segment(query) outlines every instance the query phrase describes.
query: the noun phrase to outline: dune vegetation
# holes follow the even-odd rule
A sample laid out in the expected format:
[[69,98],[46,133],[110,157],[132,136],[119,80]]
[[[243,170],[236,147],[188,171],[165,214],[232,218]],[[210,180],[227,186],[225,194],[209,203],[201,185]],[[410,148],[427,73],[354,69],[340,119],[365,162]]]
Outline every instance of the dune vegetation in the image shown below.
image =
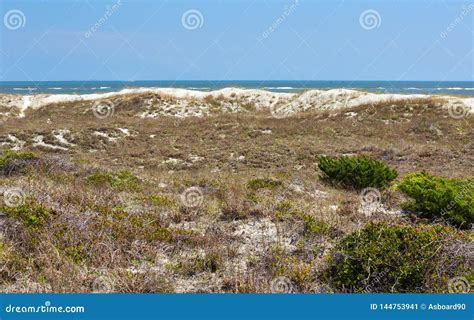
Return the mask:
[[[148,104],[166,104],[169,98],[147,94],[110,98],[114,112],[103,118],[93,115],[94,102],[83,101],[63,102],[25,111],[25,117],[3,118],[0,129],[0,289],[4,292],[453,292],[453,279],[473,280],[472,231],[474,200],[474,169],[473,118],[454,119],[434,100],[389,102],[345,108],[305,111],[277,118],[268,110],[260,110],[246,100],[241,107],[244,112],[219,112],[183,118],[166,115],[139,118]],[[207,104],[220,105],[226,98],[208,98]]]

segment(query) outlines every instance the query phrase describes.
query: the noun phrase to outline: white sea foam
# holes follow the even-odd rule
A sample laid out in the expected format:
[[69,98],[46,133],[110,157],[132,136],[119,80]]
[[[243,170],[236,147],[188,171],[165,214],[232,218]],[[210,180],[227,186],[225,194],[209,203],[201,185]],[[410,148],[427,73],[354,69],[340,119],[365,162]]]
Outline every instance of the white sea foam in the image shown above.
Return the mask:
[[272,90],[295,90],[299,88],[289,87],[265,87],[265,89]]
[[435,89],[438,90],[452,90],[459,91],[464,90],[469,91],[474,90],[474,88],[470,88],[456,87],[449,87],[445,88],[443,87],[439,87]]
[[37,90],[37,88],[13,88],[14,91],[33,91]]

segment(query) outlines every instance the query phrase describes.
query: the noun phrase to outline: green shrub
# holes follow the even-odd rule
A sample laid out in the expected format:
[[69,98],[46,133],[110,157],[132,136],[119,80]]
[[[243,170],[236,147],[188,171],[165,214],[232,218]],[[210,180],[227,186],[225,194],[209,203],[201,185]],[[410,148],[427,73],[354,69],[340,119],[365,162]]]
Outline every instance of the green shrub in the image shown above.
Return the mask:
[[22,170],[31,162],[38,159],[33,153],[16,151],[10,150],[6,150],[0,157],[0,172],[6,175],[9,175],[18,172]]
[[93,185],[98,186],[107,186],[111,187],[120,191],[129,190],[137,190],[139,187],[140,180],[128,171],[124,170],[117,173],[108,172],[102,171],[98,171],[91,175],[86,178],[87,182]]
[[162,207],[171,208],[178,206],[177,205],[174,200],[170,198],[165,195],[152,195],[151,197],[150,195],[150,199],[152,203],[152,204],[158,207]]
[[320,219],[310,214],[294,209],[292,203],[287,200],[281,202],[276,206],[275,211],[275,216],[278,220],[282,221],[286,219],[296,219],[299,221],[303,222],[304,229],[303,230],[303,236],[305,240],[307,240],[315,236],[330,236],[336,233],[337,231],[332,225],[327,222]]
[[419,212],[423,216],[432,219],[443,219],[455,226],[463,228],[469,228],[474,221],[474,180],[466,181],[432,176],[425,172],[409,174],[398,186],[399,190],[414,199],[414,202],[406,204],[407,209]]
[[365,188],[371,187],[376,188],[384,188],[388,186],[390,182],[398,176],[396,170],[392,169],[382,162],[365,156],[356,156],[352,157],[344,156],[337,158],[326,156],[319,157],[319,168],[325,175],[322,177],[336,184],[339,184],[346,188],[354,188],[359,190]]
[[84,249],[82,245],[79,245],[75,246],[70,246],[63,249],[65,253],[74,263],[79,264],[85,261],[86,260],[86,256],[84,252]]
[[13,218],[21,220],[24,226],[30,229],[34,229],[42,227],[47,221],[51,215],[51,211],[47,208],[42,205],[35,202],[31,201],[16,207],[12,207],[4,206],[0,207],[0,212],[5,212],[6,215]]
[[298,213],[299,218],[303,220],[304,224],[304,237],[308,239],[309,238],[314,235],[324,235],[328,236],[329,235],[335,231],[333,227],[329,224],[326,222],[319,220],[312,216],[308,214]]
[[286,217],[291,215],[294,212],[292,203],[290,201],[286,200],[282,201],[283,202],[278,203],[275,209],[275,215],[277,219],[282,220]]
[[305,261],[299,257],[290,255],[282,248],[278,246],[270,247],[266,259],[266,263],[268,266],[268,270],[273,278],[282,277],[288,278],[298,291],[307,291],[312,281],[312,264]]
[[268,189],[272,190],[282,185],[282,182],[278,180],[268,179],[270,178],[266,178],[260,179],[262,178],[256,178],[258,179],[253,179],[248,182],[247,185],[249,189],[256,191],[262,189]]
[[453,254],[454,244],[468,243],[467,234],[449,227],[422,225],[416,227],[395,225],[391,226],[381,223],[369,223],[366,227],[342,238],[336,247],[332,255],[330,268],[326,272],[326,277],[338,291],[346,292],[447,292],[447,280],[468,271],[469,253]]

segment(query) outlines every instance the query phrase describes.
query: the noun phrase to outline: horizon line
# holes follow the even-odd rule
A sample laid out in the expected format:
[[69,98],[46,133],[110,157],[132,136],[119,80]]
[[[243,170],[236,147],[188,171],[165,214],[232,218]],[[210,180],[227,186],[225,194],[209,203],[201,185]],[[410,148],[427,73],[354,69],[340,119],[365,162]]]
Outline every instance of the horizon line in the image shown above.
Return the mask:
[[139,80],[82,80],[77,80],[0,80],[0,83],[9,82],[27,82],[31,83],[52,82],[154,82],[158,81],[169,82],[195,82],[199,81],[208,82],[271,82],[441,82],[474,82],[474,78],[473,80],[289,80],[283,79],[271,80],[249,79],[220,80],[216,79],[202,80],[179,80],[161,79],[157,79],[149,80],[151,79]]

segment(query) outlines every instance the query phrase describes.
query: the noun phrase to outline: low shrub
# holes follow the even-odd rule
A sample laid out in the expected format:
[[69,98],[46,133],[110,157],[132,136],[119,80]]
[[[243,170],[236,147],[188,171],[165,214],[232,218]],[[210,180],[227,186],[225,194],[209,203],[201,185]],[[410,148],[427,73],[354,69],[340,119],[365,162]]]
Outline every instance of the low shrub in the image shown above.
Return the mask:
[[165,195],[152,195],[150,198],[152,204],[158,207],[173,208],[177,206],[176,202],[172,199]]
[[223,267],[223,263],[224,263],[222,255],[217,251],[206,252],[203,256],[196,256],[187,260],[178,262],[174,264],[167,265],[167,268],[174,272],[184,275],[189,276],[193,276],[200,273],[205,272],[215,273],[216,272]]
[[408,174],[398,186],[398,189],[410,197],[414,199],[414,201],[405,205],[407,209],[418,212],[424,217],[432,219],[442,219],[447,221],[453,225],[462,228],[470,228],[472,223],[474,223],[474,180],[466,181],[454,179],[448,179],[440,177],[435,177],[425,172]]
[[137,190],[139,187],[140,179],[135,176],[128,171],[124,170],[117,173],[108,172],[102,171],[98,171],[91,175],[86,178],[87,182],[93,185],[98,186],[107,186],[111,187],[120,191],[131,190]]
[[279,221],[283,221],[289,219],[295,221],[299,221],[303,223],[303,229],[302,233],[304,240],[308,240],[316,236],[318,237],[323,236],[332,236],[337,234],[338,230],[329,223],[318,218],[312,215],[295,209],[291,202],[287,200],[285,200],[279,203],[278,203],[275,209],[275,216]]
[[8,216],[15,219],[19,219],[23,224],[26,227],[30,229],[36,229],[42,227],[47,221],[51,215],[51,210],[33,201],[31,201],[15,207],[4,206],[0,206],[0,212],[4,212]]
[[354,188],[359,190],[365,188],[371,187],[376,188],[385,188],[398,176],[397,171],[389,167],[383,162],[364,156],[352,156],[354,157],[343,156],[338,158],[326,156],[319,157],[319,168],[324,174],[323,178],[328,180],[335,184],[340,185],[346,188]]
[[6,175],[10,175],[21,172],[32,162],[38,160],[35,154],[28,152],[23,152],[10,150],[6,150],[0,157],[0,173]]
[[261,213],[252,202],[252,201],[245,199],[242,190],[231,185],[228,190],[222,196],[222,203],[220,219],[224,221],[229,221],[244,220],[252,216],[257,216],[261,214]]
[[278,220],[282,221],[287,217],[292,215],[295,211],[291,202],[287,200],[284,200],[276,205],[275,212],[275,216]]
[[224,221],[231,221],[242,220],[247,219],[250,215],[251,213],[250,208],[245,208],[244,205],[239,206],[227,205],[222,208],[221,213],[220,219]]
[[312,216],[308,214],[299,213],[298,215],[300,219],[302,219],[304,223],[304,237],[308,239],[309,238],[316,235],[321,235],[328,236],[334,233],[335,230],[329,223],[319,220]]
[[[455,247],[457,245],[461,248],[472,239],[468,239],[468,235],[461,231],[457,231],[449,227],[424,225],[416,226],[387,225],[383,223],[369,223],[366,227],[342,238],[333,251],[331,258],[331,265],[326,271],[325,278],[340,292],[448,292],[447,282],[451,278],[468,272],[469,253]],[[455,249],[458,254],[452,254]]]
[[84,249],[82,245],[79,245],[75,246],[71,246],[64,248],[64,252],[74,263],[79,264],[85,261],[87,257],[86,256],[84,252]]
[[284,256],[278,257],[273,263],[275,264],[271,266],[272,271],[275,278],[280,277],[284,277],[290,280],[292,285],[296,285],[298,288],[292,288],[293,290],[307,288],[311,282],[312,272],[312,266],[311,264],[301,260],[300,258],[293,256]]
[[19,252],[9,243],[2,239],[0,239],[0,265],[3,265],[0,269],[0,283],[6,284],[8,282],[13,282],[17,281],[18,274],[27,272],[27,261],[28,261],[25,257],[21,256]]
[[[261,263],[266,267],[270,276],[274,279],[280,278],[283,282],[285,292],[308,292],[314,279],[313,264],[314,261],[310,259],[304,259],[299,255],[293,255],[280,245],[275,245],[269,247],[266,255],[262,259]],[[279,290],[270,283],[270,290],[274,291],[275,290]]]
[[271,190],[275,189],[283,184],[281,181],[267,178],[258,178],[250,180],[247,184],[247,187],[252,190],[255,191],[262,189],[269,189]]

